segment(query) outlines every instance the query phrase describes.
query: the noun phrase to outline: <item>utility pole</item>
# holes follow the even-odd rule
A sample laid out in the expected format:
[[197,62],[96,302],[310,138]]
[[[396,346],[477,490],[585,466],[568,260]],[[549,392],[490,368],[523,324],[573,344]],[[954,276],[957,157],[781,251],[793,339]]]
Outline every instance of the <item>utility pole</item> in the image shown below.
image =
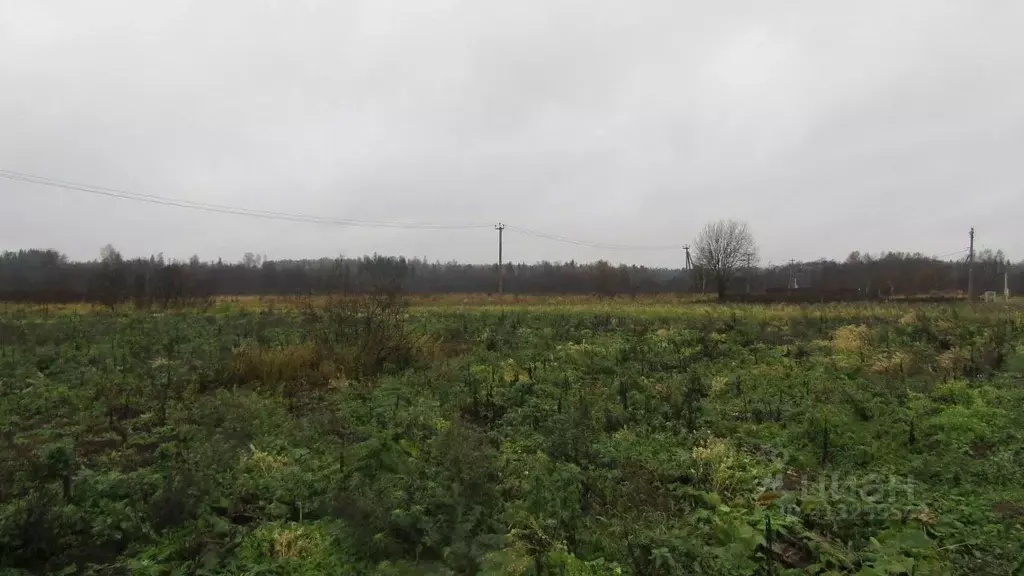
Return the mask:
[[692,292],[693,282],[692,275],[692,262],[690,254],[690,246],[688,245],[681,246],[685,252],[685,269],[687,272],[686,276],[688,285],[687,291]]
[[974,261],[974,244],[975,232],[974,227],[970,227],[969,236],[970,240],[968,262],[968,302],[974,302],[974,271],[973,267]]
[[503,279],[504,275],[503,260],[503,230],[505,229],[505,225],[499,222],[495,228],[498,232],[499,245],[498,258],[498,291],[499,295],[503,295]]
[[746,260],[746,283],[747,293],[750,294],[751,292],[751,284],[750,277],[752,270],[752,261],[753,255],[750,251],[745,254]]
[[791,289],[796,288],[795,284],[794,269],[796,260],[791,258],[789,261],[790,266],[789,267],[789,281],[788,288]]

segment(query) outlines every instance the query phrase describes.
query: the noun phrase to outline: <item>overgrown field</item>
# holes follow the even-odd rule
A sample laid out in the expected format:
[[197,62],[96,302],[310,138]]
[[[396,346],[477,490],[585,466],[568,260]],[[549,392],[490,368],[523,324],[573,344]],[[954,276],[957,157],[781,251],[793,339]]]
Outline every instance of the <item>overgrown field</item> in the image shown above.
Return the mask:
[[260,308],[222,303],[205,310],[3,309],[0,320],[0,574],[56,572],[110,574],[788,574],[1013,574],[1024,572],[1024,316],[1020,307],[954,305],[717,306],[690,302],[413,307],[383,297]]

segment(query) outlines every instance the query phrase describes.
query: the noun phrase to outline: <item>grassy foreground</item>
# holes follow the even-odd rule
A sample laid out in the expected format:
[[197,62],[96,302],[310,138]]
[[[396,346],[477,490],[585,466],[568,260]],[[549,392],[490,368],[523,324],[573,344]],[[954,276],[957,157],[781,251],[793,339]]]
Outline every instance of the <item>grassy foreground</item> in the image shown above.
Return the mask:
[[111,311],[88,307],[3,307],[0,318],[0,573],[193,574],[1014,574],[1024,569],[1024,314],[1017,306],[918,305],[720,306],[671,298],[603,301],[543,298],[515,301],[447,296],[416,299],[410,309],[388,299],[302,302],[294,299],[222,301],[205,310]]

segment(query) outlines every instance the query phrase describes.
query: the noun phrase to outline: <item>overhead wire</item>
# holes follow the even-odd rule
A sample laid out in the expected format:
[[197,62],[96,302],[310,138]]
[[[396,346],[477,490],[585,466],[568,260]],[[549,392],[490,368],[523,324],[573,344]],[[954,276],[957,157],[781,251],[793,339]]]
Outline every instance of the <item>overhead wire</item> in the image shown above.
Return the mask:
[[68,181],[0,169],[0,178],[22,182],[59,188],[115,198],[203,211],[267,219],[356,227],[379,228],[432,229],[451,229],[486,228],[491,224],[456,224],[366,220],[326,217],[304,214],[264,210],[187,200],[82,184]]
[[[304,214],[263,210],[205,202],[188,200],[83,184],[76,182],[0,169],[0,178],[120,199],[181,208],[273,220],[370,228],[433,229],[441,230],[490,228],[492,224],[472,223],[461,223],[457,224],[366,220],[326,217]],[[579,246],[620,251],[654,251],[681,250],[680,246],[671,245],[651,246],[636,246],[595,242],[570,238],[515,225],[507,225],[508,229],[525,235]]]
[[[202,211],[273,220],[352,227],[374,228],[421,229],[445,230],[490,228],[493,224],[473,223],[445,223],[386,221],[328,217],[305,214],[264,210],[174,198],[90,185],[3,169],[0,169],[0,178],[113,198]],[[577,246],[616,251],[677,251],[683,248],[678,245],[631,245],[597,242],[562,236],[512,224],[505,224],[506,229],[523,235]],[[933,256],[938,259],[968,252],[967,248]]]
[[635,245],[609,244],[575,239],[543,232],[519,226],[508,224],[507,229],[526,235],[574,245],[602,249],[622,251],[678,251],[683,249],[678,245],[651,245],[645,246]]
[[932,257],[936,259],[940,259],[964,253],[969,251],[968,247],[962,249],[938,255]]

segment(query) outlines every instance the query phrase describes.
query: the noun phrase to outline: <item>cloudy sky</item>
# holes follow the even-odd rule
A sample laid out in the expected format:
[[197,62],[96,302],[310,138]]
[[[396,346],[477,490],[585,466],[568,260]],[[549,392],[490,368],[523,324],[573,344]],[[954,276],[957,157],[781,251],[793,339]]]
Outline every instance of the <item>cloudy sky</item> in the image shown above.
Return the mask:
[[[760,245],[763,262],[845,256],[851,251],[912,250],[938,255],[965,248],[969,226],[977,226],[979,246],[1004,249],[1014,260],[1024,256],[1024,3],[1018,0],[694,1],[516,0],[182,1],[92,0],[0,0],[0,169],[145,194],[263,210],[362,220],[485,226],[456,230],[359,228],[265,220],[150,204],[0,179],[0,249],[50,246],[77,258],[97,258],[102,244],[112,243],[128,256],[164,252],[168,256],[237,259],[247,251],[285,258],[381,253],[486,263],[496,258],[496,221],[572,239],[627,246],[674,246],[691,241],[706,221],[729,217],[748,221]],[[506,230],[505,255],[514,261],[607,259],[640,264],[680,265],[679,250],[614,250],[555,241]]]

